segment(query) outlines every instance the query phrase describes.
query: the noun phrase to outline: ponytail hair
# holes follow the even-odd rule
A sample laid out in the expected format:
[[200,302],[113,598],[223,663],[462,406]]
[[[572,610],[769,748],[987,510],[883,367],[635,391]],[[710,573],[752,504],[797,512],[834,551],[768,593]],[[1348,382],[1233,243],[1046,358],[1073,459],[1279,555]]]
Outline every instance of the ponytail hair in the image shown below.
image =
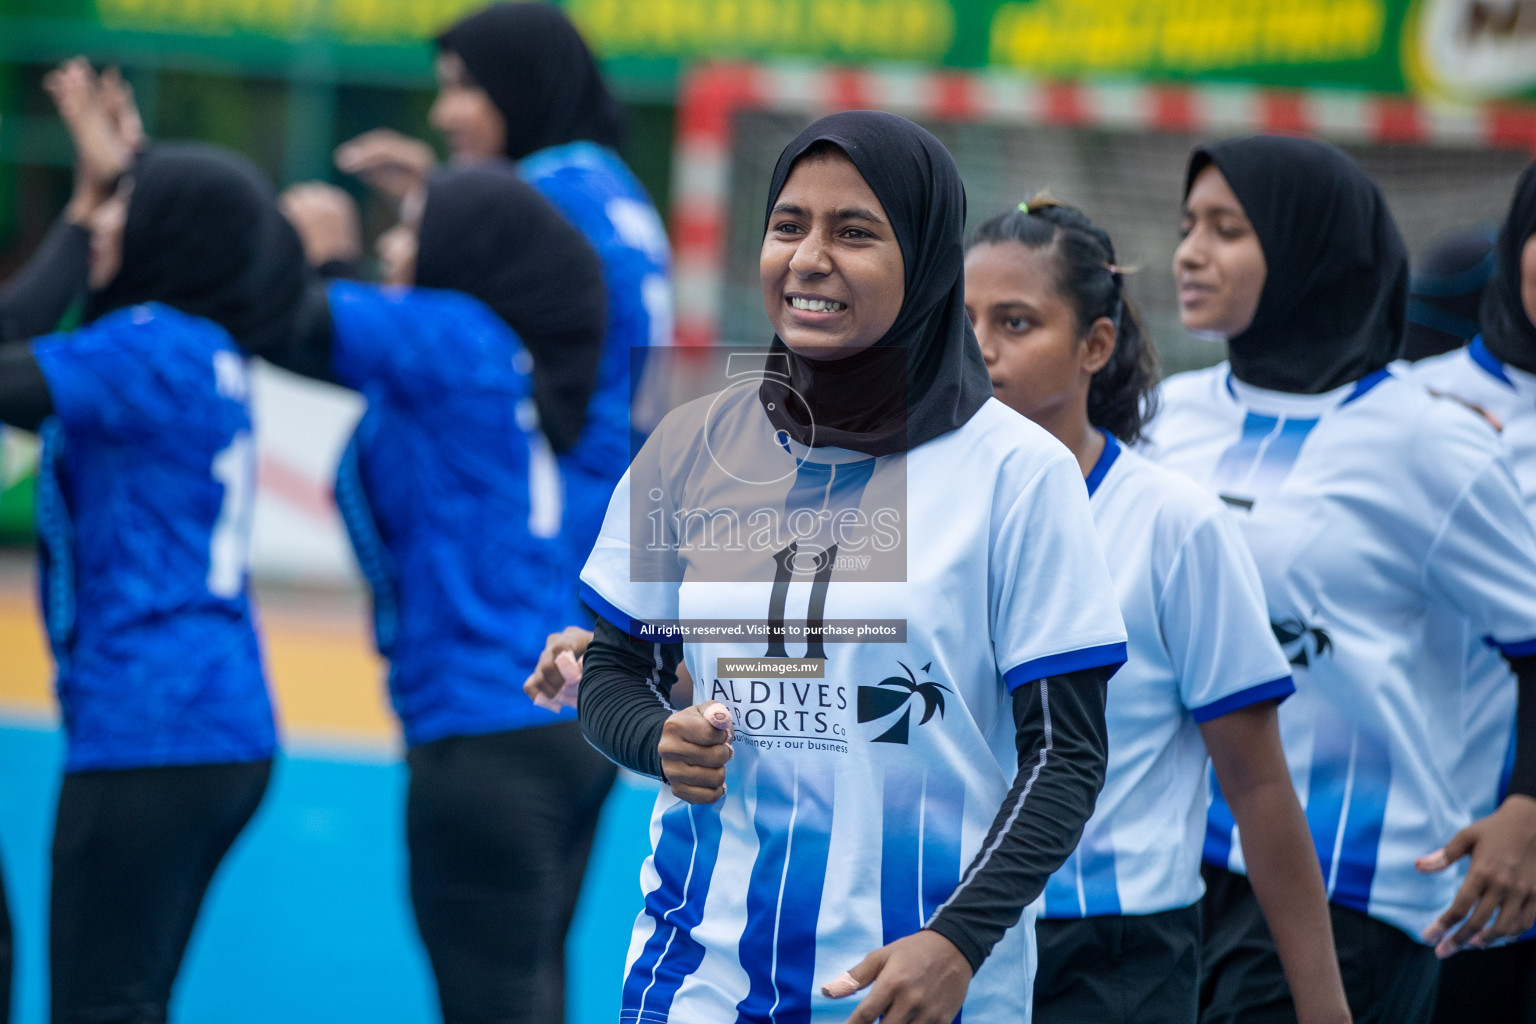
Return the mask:
[[1143,427],[1155,414],[1155,389],[1160,373],[1157,356],[1134,305],[1123,293],[1123,271],[1116,263],[1113,245],[1107,233],[1079,210],[1040,192],[1011,211],[992,218],[980,226],[967,243],[967,250],[983,244],[1017,243],[1029,249],[1047,252],[1055,269],[1055,287],[1074,309],[1079,336],[1086,335],[1092,324],[1101,317],[1110,319],[1115,327],[1115,344],[1110,359],[1092,378],[1087,399],[1088,421],[1128,444],[1141,440]]

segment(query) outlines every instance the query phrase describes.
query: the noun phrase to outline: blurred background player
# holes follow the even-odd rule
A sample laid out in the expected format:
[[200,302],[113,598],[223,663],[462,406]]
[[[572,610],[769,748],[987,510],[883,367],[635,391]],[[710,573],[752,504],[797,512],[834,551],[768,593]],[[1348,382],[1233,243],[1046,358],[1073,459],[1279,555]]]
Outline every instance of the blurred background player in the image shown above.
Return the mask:
[[[262,353],[285,368],[359,390],[369,402],[339,469],[336,493],[358,560],[373,589],[377,649],[391,661],[389,684],[409,749],[408,835],[412,902],[448,1024],[564,1020],[564,947],[600,809],[616,769],[581,739],[573,714],[558,722],[516,689],[567,608],[560,539],[564,510],[556,458],[579,442],[606,325],[602,265],[587,241],[504,161],[494,160],[435,174],[378,246],[388,288],[339,280],[311,293],[289,345]],[[284,204],[316,265],[355,255],[354,219],[334,214],[351,200],[328,186],[309,185],[285,193]]]
[[1416,361],[1466,346],[1479,332],[1480,307],[1485,289],[1495,271],[1495,230],[1490,226],[1477,226],[1457,230],[1437,238],[1419,258],[1410,285],[1402,358]]
[[1261,585],[1244,541],[1220,503],[1188,481],[1124,447],[1138,442],[1157,379],[1156,356],[1127,297],[1111,238],[1078,210],[1040,195],[984,223],[968,241],[965,301],[999,400],[1053,432],[1077,457],[1129,635],[1129,659],[1110,683],[1106,709],[1109,755],[1105,787],[1075,852],[1047,884],[1037,934],[1040,951],[1034,1011],[1039,1024],[1194,1024],[1200,992],[1200,865],[1212,762],[1245,842],[1253,884],[1273,933],[1302,1022],[1349,1021],[1320,876],[1281,748],[1275,706],[1294,691],[1288,661],[1271,633]]
[[[624,1019],[655,1020],[951,1021],[1028,1021],[1033,962],[1033,901],[1074,844],[1102,783],[1104,682],[1124,658],[1124,635],[1075,464],[1045,432],[997,403],[963,306],[963,188],[949,155],[932,135],[896,115],[861,110],[822,118],[784,148],[769,186],[760,261],[763,302],[774,332],[767,376],[675,410],[654,432],[612,499],[599,543],[583,574],[583,593],[600,618],[581,676],[580,717],[587,736],[614,760],[671,786],[659,796],[623,995]],[[746,622],[906,619],[904,643],[823,642],[822,638],[670,643],[645,638],[646,623],[701,617]],[[766,519],[827,524],[773,552],[701,539],[695,508],[736,515],[756,529]],[[899,575],[887,578],[839,561],[838,550],[866,551],[881,510],[900,513]],[[801,649],[821,663],[823,679],[771,681],[723,666],[730,657],[793,662]],[[694,670],[697,705],[675,712],[663,694],[684,649]],[[630,537],[649,528],[655,511],[664,535],[632,548]],[[869,988],[853,1013],[835,1001]]]
[[[82,61],[57,70],[49,84],[76,144],[79,177],[68,220],[90,225],[88,261],[77,233],[61,227],[23,279],[38,288],[8,295],[7,338],[0,352],[0,421],[44,434],[38,502],[43,612],[55,657],[68,746],[53,839],[49,938],[53,1022],[164,1022],[171,989],[207,887],[224,855],[252,816],[267,786],[276,739],[245,575],[255,476],[246,365],[236,343],[254,345],[283,324],[272,312],[299,294],[297,248],[259,175],[243,160],[210,146],[154,145],[135,160],[121,124],[111,124],[102,84]],[[47,336],[73,297],[89,288],[82,328]]]
[[[503,157],[516,161],[519,174],[537,189],[589,240],[603,262],[608,309],[607,335],[582,437],[560,460],[565,477],[570,576],[573,581],[597,537],[609,496],[630,459],[632,373],[644,348],[671,344],[672,318],[669,243],[660,218],[642,186],[615,151],[625,135],[622,110],[608,90],[592,54],[563,10],[542,2],[498,3],[453,25],[437,38],[437,95],[430,121],[444,136],[456,166]],[[435,159],[426,144],[383,129],[363,135],[337,148],[336,165],[388,194],[402,199],[421,186]],[[573,591],[570,621],[588,620]]]
[[[1408,286],[1407,254],[1380,193],[1355,162],[1331,146],[1305,139],[1260,136],[1196,149],[1188,165],[1181,243],[1174,264],[1185,327],[1226,343],[1229,362],[1167,380],[1150,434],[1156,456],[1209,489],[1232,509],[1259,567],[1273,628],[1291,660],[1297,691],[1278,713],[1285,750],[1322,868],[1345,989],[1356,1021],[1410,1024],[1431,1019],[1440,957],[1466,944],[1519,934],[1536,914],[1536,886],[1494,871],[1536,841],[1536,800],[1514,794],[1477,823],[1450,770],[1466,744],[1459,714],[1464,672],[1437,666],[1427,627],[1441,614],[1465,619],[1510,661],[1525,687],[1536,679],[1536,540],[1506,458],[1486,424],[1458,404],[1440,401],[1386,369],[1399,354]],[[1212,803],[1206,847],[1206,966],[1201,1019],[1207,1022],[1293,1020],[1282,972],[1247,878],[1246,841],[1233,832],[1230,805],[1219,795]],[[1513,794],[1536,793],[1536,738],[1522,730],[1511,787]],[[1471,867],[1458,891],[1459,859],[1470,854]]]
[[[1536,510],[1536,257],[1536,168],[1528,168],[1519,180],[1504,224],[1485,258],[1494,268],[1481,306],[1482,331],[1468,346],[1415,364],[1410,377],[1437,393],[1453,397],[1477,409],[1500,434],[1529,514]],[[1463,741],[1454,779],[1476,819],[1492,813],[1506,797],[1516,742],[1517,681],[1508,664],[1462,619],[1440,624],[1435,636],[1445,642],[1439,654],[1468,675],[1462,720]],[[1536,1020],[1536,944],[1526,940],[1503,948],[1458,953],[1444,962],[1435,1020],[1441,1024],[1508,1024]],[[1533,865],[1518,859],[1501,868],[1521,875],[1533,871]]]

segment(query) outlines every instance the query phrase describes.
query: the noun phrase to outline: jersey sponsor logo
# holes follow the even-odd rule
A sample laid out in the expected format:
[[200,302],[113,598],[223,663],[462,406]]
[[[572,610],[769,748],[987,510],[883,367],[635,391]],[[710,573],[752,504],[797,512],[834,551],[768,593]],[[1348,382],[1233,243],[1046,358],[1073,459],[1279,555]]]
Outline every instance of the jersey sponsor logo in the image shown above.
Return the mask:
[[[924,710],[918,726],[926,724],[937,714],[941,719],[945,711],[944,694],[954,692],[942,684],[929,680],[919,683],[906,663],[898,662],[906,676],[889,676],[873,686],[859,685],[857,693],[857,719],[860,724],[881,721],[898,712],[899,718],[870,742],[909,744],[910,724],[914,701],[920,700]],[[931,662],[921,667],[925,675],[931,670]]]
[[1310,626],[1295,617],[1271,623],[1272,632],[1284,651],[1293,667],[1308,668],[1314,659],[1331,656],[1333,647],[1331,636],[1324,628]]

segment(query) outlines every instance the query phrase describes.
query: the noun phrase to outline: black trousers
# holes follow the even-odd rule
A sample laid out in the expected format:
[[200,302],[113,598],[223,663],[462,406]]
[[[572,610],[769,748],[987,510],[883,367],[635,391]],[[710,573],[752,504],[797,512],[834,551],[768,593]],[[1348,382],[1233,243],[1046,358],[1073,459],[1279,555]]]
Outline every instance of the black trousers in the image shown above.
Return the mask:
[[[1203,870],[1208,892],[1201,905],[1204,918],[1203,974],[1200,1024],[1296,1024],[1297,1017],[1273,942],[1247,878],[1208,865]],[[1355,1024],[1429,1024],[1434,1007],[1440,968],[1432,948],[1416,941],[1400,930],[1352,909],[1330,904],[1330,914],[1343,984]]]
[[1195,1024],[1198,1009],[1201,927],[1198,905],[1150,915],[1093,917],[1076,920],[1037,920],[1036,930],[1039,964],[1035,981],[1033,1019],[1040,1024]]
[[1433,1020],[1434,1024],[1536,1024],[1536,940],[1484,950],[1470,950],[1457,953],[1442,963],[1440,988]]
[[54,1024],[164,1024],[171,990],[203,899],[217,867],[258,806],[270,779],[271,761],[240,764],[175,766],[66,774],[60,791],[53,845],[50,919],[51,1019]]
[[0,867],[0,1024],[9,1024],[10,1019],[13,964],[13,936],[5,890],[3,867]]
[[583,740],[577,723],[570,722],[487,735],[450,738],[417,746],[407,754],[410,771],[407,817],[411,894],[418,926],[434,970],[445,1024],[557,1024],[564,1019],[564,947],[603,802],[613,783],[617,769]]

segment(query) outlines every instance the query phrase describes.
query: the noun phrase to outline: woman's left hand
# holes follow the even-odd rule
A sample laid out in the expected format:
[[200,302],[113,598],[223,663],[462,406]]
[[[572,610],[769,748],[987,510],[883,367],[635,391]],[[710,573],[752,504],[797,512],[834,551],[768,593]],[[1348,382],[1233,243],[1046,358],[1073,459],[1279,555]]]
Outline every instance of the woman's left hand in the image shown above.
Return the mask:
[[869,954],[862,962],[822,988],[823,995],[837,1000],[870,986],[870,991],[849,1017],[847,1024],[871,1024],[880,1019],[886,1024],[950,1024],[961,1010],[973,972],[967,959],[951,941],[936,932],[925,929],[895,941]]
[[1465,947],[1479,948],[1519,936],[1536,921],[1536,800],[1522,795],[1511,795],[1490,815],[1460,830],[1443,849],[1418,859],[1415,866],[1423,873],[1441,872],[1469,853],[1472,859],[1466,877],[1452,905],[1422,933],[1425,942],[1436,945],[1436,955],[1444,958]]

